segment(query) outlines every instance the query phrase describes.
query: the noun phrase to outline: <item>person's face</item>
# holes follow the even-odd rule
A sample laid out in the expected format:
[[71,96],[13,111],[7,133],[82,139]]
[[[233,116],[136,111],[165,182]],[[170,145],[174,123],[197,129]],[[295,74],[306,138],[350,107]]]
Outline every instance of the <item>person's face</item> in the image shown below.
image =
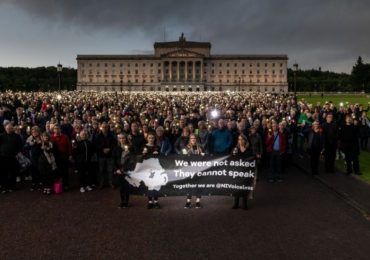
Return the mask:
[[190,143],[191,145],[195,145],[196,143],[196,137],[192,135],[191,137],[190,135]]
[[351,117],[347,116],[345,120],[347,125],[348,125],[352,124],[353,120]]
[[104,134],[108,133],[109,128],[108,124],[103,124],[102,127],[102,131]]
[[218,125],[220,129],[224,128],[225,126],[225,124],[224,119],[223,121],[222,119],[218,121]]
[[118,140],[120,144],[126,144],[127,142],[126,138],[124,137],[126,136],[121,135],[123,136],[118,136]]
[[155,138],[153,135],[149,135],[148,138],[148,143],[150,144],[154,144]]
[[326,121],[327,123],[331,123],[333,120],[333,115],[329,114],[328,116],[327,114]]
[[238,143],[241,145],[245,145],[246,143],[244,138],[240,136],[238,138]]
[[88,136],[87,137],[87,132],[85,131],[81,131],[80,134],[80,139],[82,140],[86,140]]
[[272,129],[273,131],[277,131],[278,130],[278,126],[276,122],[273,122],[272,125]]
[[133,133],[137,133],[138,132],[138,128],[137,124],[132,124],[131,126],[131,130]]
[[34,128],[34,129],[31,130],[31,133],[33,137],[38,137],[39,135],[39,131],[38,130]]
[[61,130],[60,127],[54,127],[53,130],[54,134],[59,135],[61,134]]
[[156,132],[157,136],[162,137],[164,133],[164,131],[162,130],[157,130]]
[[256,134],[256,129],[255,128],[251,128],[250,131],[252,135]]
[[49,136],[45,135],[42,136],[42,141],[45,142],[49,142]]

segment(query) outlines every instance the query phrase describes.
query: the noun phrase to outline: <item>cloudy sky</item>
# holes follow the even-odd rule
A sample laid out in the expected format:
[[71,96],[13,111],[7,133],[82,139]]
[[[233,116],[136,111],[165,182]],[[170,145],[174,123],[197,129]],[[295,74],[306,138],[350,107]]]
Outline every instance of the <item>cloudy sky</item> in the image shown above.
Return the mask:
[[370,5],[368,0],[228,0],[78,0],[0,0],[0,66],[26,66],[30,67],[56,65],[59,61],[65,66],[76,67],[76,54],[145,54],[153,52],[154,41],[177,40],[183,31],[188,40],[212,42],[212,54],[288,54],[290,66],[296,61],[303,69],[319,68],[340,72],[350,72],[356,58],[360,55],[370,63]]

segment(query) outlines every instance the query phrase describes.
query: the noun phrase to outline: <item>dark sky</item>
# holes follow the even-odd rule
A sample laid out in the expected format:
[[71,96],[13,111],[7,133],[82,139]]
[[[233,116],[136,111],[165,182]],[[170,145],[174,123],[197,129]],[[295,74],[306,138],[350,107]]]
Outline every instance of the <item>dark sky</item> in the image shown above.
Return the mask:
[[288,54],[291,66],[295,61],[304,69],[317,68],[321,66],[323,70],[342,72],[350,72],[353,65],[359,55],[370,63],[370,4],[368,0],[254,0],[136,0],[132,1],[120,0],[0,0],[0,66],[42,66],[55,65],[59,61],[65,66],[76,67],[76,54],[119,54],[152,53],[154,41],[177,40],[183,31],[188,40],[212,42],[212,54]]

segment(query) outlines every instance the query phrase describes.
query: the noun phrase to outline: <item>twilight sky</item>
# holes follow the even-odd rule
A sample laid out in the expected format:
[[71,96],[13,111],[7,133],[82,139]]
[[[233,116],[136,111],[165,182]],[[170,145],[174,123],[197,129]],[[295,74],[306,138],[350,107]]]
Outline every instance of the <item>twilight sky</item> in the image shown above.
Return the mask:
[[59,61],[65,66],[76,67],[76,54],[142,54],[153,53],[153,45],[154,41],[177,40],[183,31],[187,40],[212,42],[212,54],[288,54],[290,66],[296,61],[302,69],[306,69],[322,67],[322,69],[340,72],[350,72],[358,56],[362,56],[366,62],[370,62],[370,5],[368,0],[228,0],[61,0],[0,0],[0,66],[26,66],[31,67],[56,65]]

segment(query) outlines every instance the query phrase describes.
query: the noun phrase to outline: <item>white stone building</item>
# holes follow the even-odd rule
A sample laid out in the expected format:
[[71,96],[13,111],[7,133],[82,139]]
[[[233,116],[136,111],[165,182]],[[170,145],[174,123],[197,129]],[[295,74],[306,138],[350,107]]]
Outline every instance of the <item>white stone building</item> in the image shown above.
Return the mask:
[[77,90],[92,91],[223,91],[227,90],[236,91],[288,92],[287,75],[287,65],[288,59],[287,55],[211,55],[211,44],[207,42],[197,42],[187,41],[182,34],[178,41],[170,42],[155,42],[154,47],[154,55],[77,55],[78,75]]

